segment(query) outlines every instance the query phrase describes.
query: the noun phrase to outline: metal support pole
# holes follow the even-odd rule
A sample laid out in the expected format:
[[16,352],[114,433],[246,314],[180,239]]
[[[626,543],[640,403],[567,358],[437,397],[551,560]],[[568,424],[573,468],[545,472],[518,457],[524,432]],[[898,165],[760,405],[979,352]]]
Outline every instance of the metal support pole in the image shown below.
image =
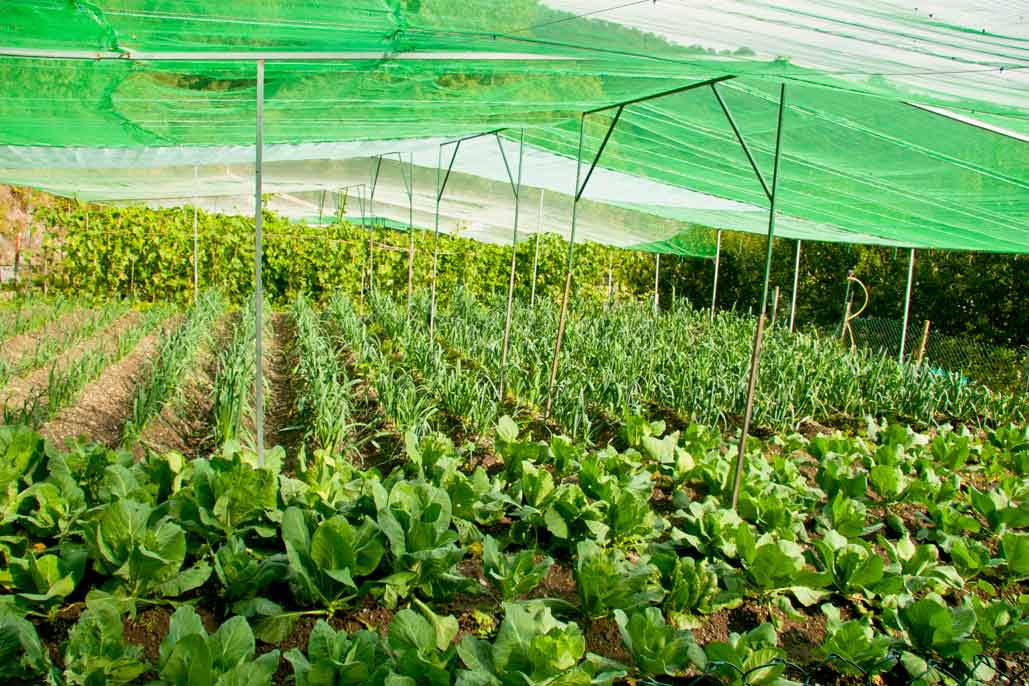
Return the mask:
[[436,285],[438,269],[439,247],[439,225],[440,203],[459,150],[461,141],[459,140],[456,144],[448,166],[446,174],[440,183],[443,144],[439,147],[437,169],[437,186],[434,223],[433,256],[433,262],[431,282],[431,293],[429,325],[429,338],[433,338],[436,309]]
[[[581,115],[580,120],[579,141],[577,149],[576,184],[573,199],[569,245],[565,282],[559,315],[558,325],[548,387],[547,399],[545,415],[549,417],[553,403],[554,387],[557,377],[561,344],[566,321],[568,301],[571,287],[572,275],[572,268],[578,201],[581,194],[580,186],[585,120],[585,115]],[[617,115],[608,132],[608,138],[617,121]]]
[[326,198],[326,191],[323,189],[320,196],[319,210],[318,221],[318,226],[321,227],[323,220],[325,200]]
[[[769,190],[769,212],[764,279],[760,311],[756,328],[742,431],[739,443],[737,459],[734,469],[732,500],[732,509],[737,508],[742,477],[745,466],[744,462],[747,437],[749,433],[759,369],[760,353],[768,296],[774,232],[777,188],[780,165],[783,119],[786,104],[785,84],[781,84],[780,90],[775,149],[773,163],[773,172],[771,186]],[[740,135],[740,143],[747,149]]]
[[799,281],[799,272],[802,246],[802,242],[798,239],[796,245],[793,285],[791,296],[791,305],[789,323],[789,331],[793,332],[795,323],[797,300]]
[[911,248],[910,253],[908,272],[903,319],[898,360],[899,364],[903,364],[904,360],[906,344],[907,331],[909,320],[911,295],[912,291],[915,256],[915,249]]
[[530,307],[534,307],[537,282],[540,235],[542,230],[542,220],[544,201],[544,196],[545,192],[542,188],[540,191],[540,199],[538,215],[537,230],[535,238],[534,257],[533,263],[532,278],[530,298]]
[[[498,400],[502,402],[504,397],[504,383],[506,375],[510,330],[513,308],[513,300],[517,261],[517,249],[520,196],[524,155],[524,129],[520,132],[517,180],[512,179],[512,188],[514,196],[514,213],[512,243],[512,254],[507,299],[501,358],[500,376],[498,383]],[[500,138],[498,133],[497,142],[507,167],[506,159]],[[510,169],[507,170],[510,178]]]
[[379,175],[381,171],[382,157],[378,156],[376,165],[372,180],[369,196],[369,237],[368,241],[369,259],[369,292],[372,291],[374,284],[373,276],[374,272],[374,244],[375,228],[374,199]]
[[[194,305],[198,305],[199,276],[198,275],[198,210],[196,197],[194,197],[193,228],[193,275]],[[194,183],[196,187],[198,175],[197,167],[194,167]]]
[[613,251],[609,256],[609,265],[607,289],[608,293],[607,302],[608,306],[610,306],[613,298]]
[[722,233],[720,229],[716,233],[716,252],[714,266],[714,272],[712,289],[711,308],[710,318],[713,320],[715,313],[720,262],[721,237]]
[[263,218],[262,178],[263,168],[263,132],[265,65],[263,60],[257,60],[256,145],[255,184],[255,314],[256,324],[255,347],[255,425],[257,457],[258,467],[264,467],[264,409],[262,324],[263,294],[262,266],[263,252],[262,224]]
[[777,313],[780,294],[780,289],[777,285],[774,290],[771,315],[769,327],[774,330],[777,319]]
[[655,314],[659,311],[659,287],[660,265],[660,253],[657,253],[655,261],[655,272],[654,295],[654,300],[653,307]]
[[[407,297],[407,317],[410,318],[413,298],[414,246],[413,219],[413,177],[414,173],[413,156],[412,152],[409,157],[409,172],[406,178],[406,187],[409,203],[409,230],[408,253],[408,263],[407,268],[408,274]],[[400,162],[402,178],[403,176],[403,161],[402,156],[398,155]]]

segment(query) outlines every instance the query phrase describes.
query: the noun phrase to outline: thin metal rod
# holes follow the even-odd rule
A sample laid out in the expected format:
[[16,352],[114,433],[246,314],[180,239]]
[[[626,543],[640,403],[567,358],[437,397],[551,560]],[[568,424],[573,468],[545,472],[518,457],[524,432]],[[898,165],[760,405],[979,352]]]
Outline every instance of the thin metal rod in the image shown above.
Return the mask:
[[711,84],[712,90],[720,106],[728,121],[733,132],[741,146],[747,159],[750,164],[762,187],[767,198],[771,201],[772,193],[767,184],[762,173],[759,168],[727,105],[718,91],[715,84]]
[[[193,205],[193,277],[194,305],[198,305],[199,276],[198,263],[198,213],[197,200],[194,196]],[[196,186],[198,175],[197,167],[194,167],[194,185]]]
[[765,316],[762,312],[758,319],[751,360],[748,384],[748,403],[745,417],[744,430],[741,434],[738,450],[737,459],[734,470],[732,497],[731,505],[733,510],[737,510],[743,472],[750,417],[752,409],[752,399],[755,392],[760,353],[763,337]]
[[582,183],[581,188],[577,187],[575,198],[576,200],[580,199],[602,155],[619,120],[624,109],[624,105],[619,106],[592,161],[588,170],[585,178]]
[[[409,153],[409,170],[406,181],[406,187],[409,203],[409,230],[408,253],[408,263],[407,267],[408,273],[407,298],[407,317],[410,318],[413,298],[414,251],[415,248],[413,226],[413,190],[414,174],[413,153]],[[402,175],[403,177],[403,162],[402,158],[399,154]]]
[[374,201],[377,184],[381,170],[382,160],[382,156],[378,156],[376,166],[373,174],[369,197],[369,227],[368,246],[369,268],[369,292],[373,289],[374,285],[373,277],[374,273],[374,246],[375,226]]
[[263,60],[257,61],[256,111],[256,153],[255,176],[255,313],[256,325],[255,348],[255,429],[258,467],[264,467],[264,410],[262,322],[263,296],[262,262],[263,258],[262,230],[263,212],[262,184],[263,164],[263,135],[265,64]]
[[551,60],[573,61],[579,58],[568,56],[553,56],[533,53],[458,51],[421,51],[415,50],[400,52],[358,51],[142,51],[124,46],[118,51],[61,50],[25,48],[2,46],[0,50],[0,56],[75,60],[172,61],[198,62],[203,61],[241,61],[245,62],[264,61],[284,62],[289,61],[374,61],[393,60],[416,61],[426,60],[499,61]]
[[429,338],[433,338],[436,311],[437,293],[437,281],[439,250],[439,227],[441,199],[459,150],[461,141],[457,141],[446,172],[441,185],[440,178],[443,144],[439,147],[437,167],[437,187],[434,222],[433,257],[433,263],[431,281],[431,297],[429,319]]
[[318,226],[321,227],[323,221],[325,200],[326,198],[326,190],[323,189],[321,192],[319,205]]
[[710,316],[713,321],[715,313],[720,263],[721,239],[722,233],[720,229],[716,233],[716,252],[714,266],[714,271],[711,302],[711,311]]
[[[507,298],[504,330],[502,346],[500,376],[498,383],[498,400],[502,402],[504,398],[504,383],[506,374],[511,322],[513,309],[513,301],[517,262],[518,225],[519,221],[520,197],[524,157],[524,128],[519,135],[519,153],[516,182],[512,186],[514,197],[514,215],[512,241],[512,254]],[[497,141],[500,146],[500,139],[498,134]],[[507,164],[505,155],[505,166]]]
[[791,296],[791,305],[789,323],[789,331],[793,332],[795,324],[797,301],[799,282],[799,274],[802,246],[802,242],[798,239],[796,245],[793,285]]
[[899,364],[903,364],[905,355],[906,341],[910,312],[910,306],[913,280],[915,257],[915,249],[911,248],[910,253],[903,319],[898,360]]
[[660,266],[660,253],[657,252],[655,262],[655,271],[654,294],[654,311],[656,314],[659,310],[659,288]]
[[777,188],[780,166],[783,120],[786,103],[785,84],[781,84],[780,90],[771,194],[769,205],[769,212],[763,292],[755,334],[743,425],[741,434],[737,459],[734,470],[732,500],[732,508],[736,509],[743,472],[745,468],[744,460],[746,443],[749,432],[758,377],[761,343],[767,306],[774,234]]
[[623,108],[630,105],[687,91],[701,87],[706,86],[733,79],[736,76],[730,75],[726,75],[686,85],[644,96],[624,101],[603,106],[584,112],[584,115],[592,114],[615,108]]
[[[555,384],[557,377],[561,344],[566,321],[568,301],[571,289],[573,256],[577,214],[578,195],[573,197],[568,256],[566,268],[566,276],[559,316],[558,327],[556,337],[549,381],[545,414],[548,418],[552,408]],[[585,122],[585,114],[580,117],[579,143],[577,149],[575,189],[579,189],[582,166],[582,156]]]
[[613,297],[613,252],[609,254],[609,265],[607,285],[607,303],[610,307]]
[[535,237],[535,241],[533,265],[532,276],[530,300],[530,307],[534,307],[536,292],[538,268],[539,253],[540,235],[542,231],[542,221],[545,191],[540,189],[540,199],[538,215],[537,230]]

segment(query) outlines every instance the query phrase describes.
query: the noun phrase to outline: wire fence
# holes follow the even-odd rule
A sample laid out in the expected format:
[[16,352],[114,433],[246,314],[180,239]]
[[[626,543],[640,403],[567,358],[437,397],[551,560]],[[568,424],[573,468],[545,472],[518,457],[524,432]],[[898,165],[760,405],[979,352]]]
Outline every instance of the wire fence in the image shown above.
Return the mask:
[[804,686],[833,686],[837,684],[879,686],[1029,686],[1029,665],[1011,660],[1002,660],[982,654],[978,655],[969,662],[956,665],[932,658],[926,659],[916,658],[918,667],[900,651],[892,648],[884,658],[866,668],[842,655],[830,654],[823,659],[802,664],[783,658],[777,658],[758,665],[745,664],[741,666],[727,661],[709,661],[702,673],[681,677],[668,678],[652,677],[636,680],[637,684],[652,686],[715,686],[729,684],[736,686],[758,686],[776,683],[779,677]]
[[[938,373],[957,372],[967,379],[968,383],[979,383],[994,390],[1023,393],[1027,391],[1029,351],[1026,347],[1012,348],[987,343],[967,337],[951,336],[934,330],[930,327],[922,363],[929,371]],[[850,321],[854,345],[897,358],[900,350],[902,322],[896,319],[864,317]],[[922,343],[924,322],[909,322],[905,345],[906,359],[917,360]],[[839,335],[838,327],[834,335]]]

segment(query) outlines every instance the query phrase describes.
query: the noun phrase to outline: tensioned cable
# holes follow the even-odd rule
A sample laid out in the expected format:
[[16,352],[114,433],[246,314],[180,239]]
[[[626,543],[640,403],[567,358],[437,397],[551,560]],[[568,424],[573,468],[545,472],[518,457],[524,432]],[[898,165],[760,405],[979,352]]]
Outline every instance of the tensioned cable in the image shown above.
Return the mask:
[[618,5],[573,15],[533,25],[518,29],[511,30],[510,33],[520,33],[574,20],[602,14],[642,4],[656,4],[656,0],[636,0]]

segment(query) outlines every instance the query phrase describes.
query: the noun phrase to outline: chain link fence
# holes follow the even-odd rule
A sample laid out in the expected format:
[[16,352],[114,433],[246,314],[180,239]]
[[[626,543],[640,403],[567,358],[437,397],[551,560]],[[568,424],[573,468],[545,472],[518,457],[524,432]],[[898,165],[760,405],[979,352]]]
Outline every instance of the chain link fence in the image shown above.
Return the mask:
[[[959,373],[971,383],[979,383],[997,391],[1023,393],[1027,392],[1027,366],[1029,362],[1029,348],[1010,348],[986,343],[967,337],[949,336],[934,330],[930,327],[922,364],[930,371]],[[854,344],[894,358],[898,357],[901,339],[902,321],[894,319],[873,317],[862,317],[850,321]],[[906,337],[905,350],[908,361],[917,359],[922,342],[924,322],[910,321]],[[838,325],[833,335],[839,337],[840,331]]]

